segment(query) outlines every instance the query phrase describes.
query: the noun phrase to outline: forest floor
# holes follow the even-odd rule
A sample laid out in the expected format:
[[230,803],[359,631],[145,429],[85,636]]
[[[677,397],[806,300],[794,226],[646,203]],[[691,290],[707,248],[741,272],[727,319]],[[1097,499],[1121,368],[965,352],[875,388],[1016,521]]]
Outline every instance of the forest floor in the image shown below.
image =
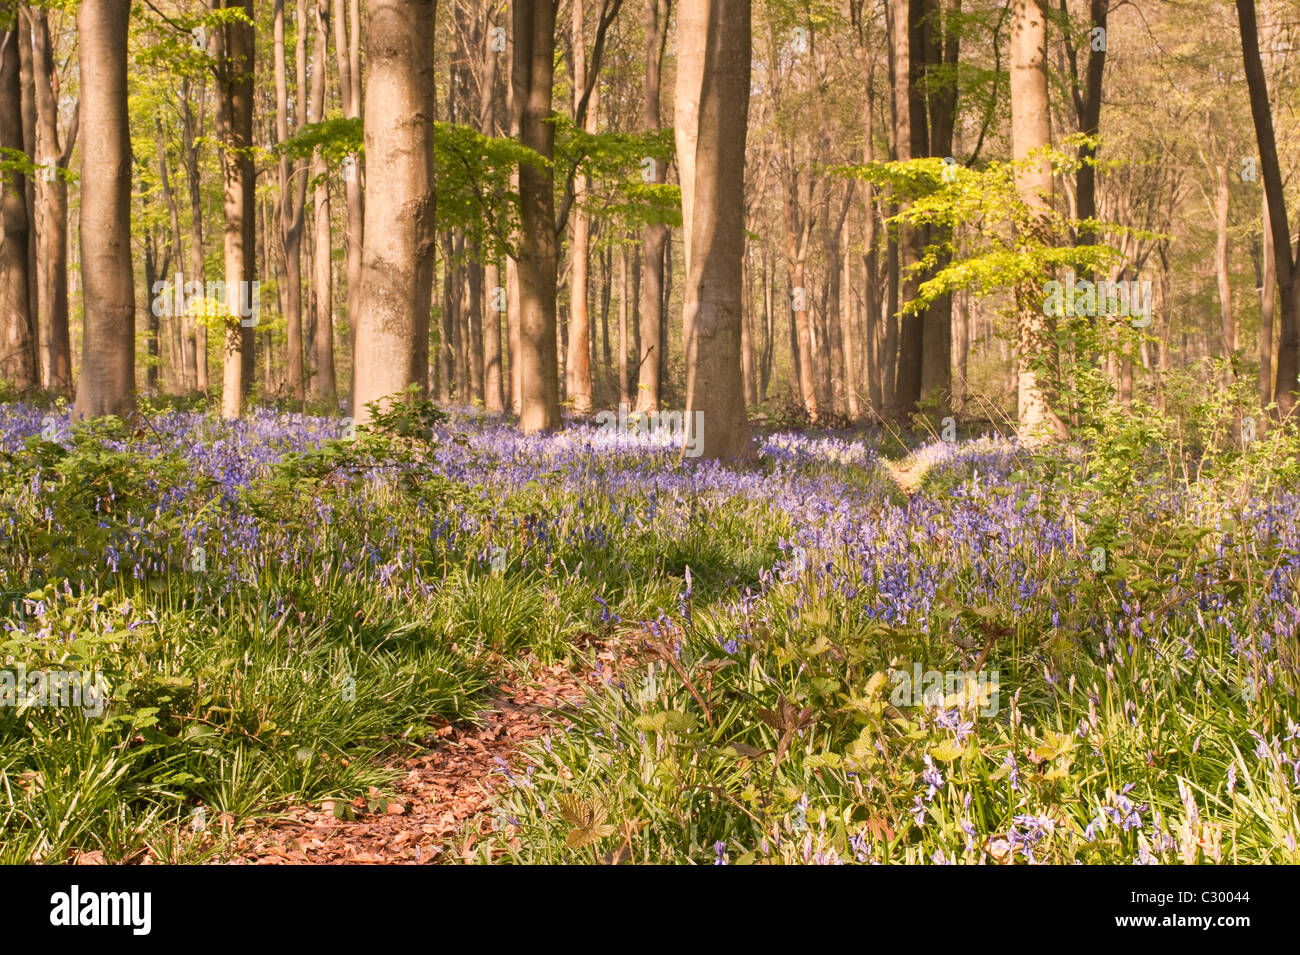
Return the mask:
[[[598,681],[597,673],[582,670],[580,659],[549,665],[530,658],[497,690],[475,720],[440,726],[431,745],[410,748],[386,765],[399,779],[385,791],[373,787],[368,797],[358,797],[346,803],[327,800],[320,805],[295,807],[281,816],[252,825],[235,836],[224,860],[236,864],[271,865],[320,864],[436,864],[470,857],[481,834],[498,825],[487,813],[493,794],[506,785],[505,769],[521,772],[517,754],[527,742],[569,725],[563,714],[582,704],[585,687]],[[592,641],[596,659],[606,666],[616,663],[611,643]]]

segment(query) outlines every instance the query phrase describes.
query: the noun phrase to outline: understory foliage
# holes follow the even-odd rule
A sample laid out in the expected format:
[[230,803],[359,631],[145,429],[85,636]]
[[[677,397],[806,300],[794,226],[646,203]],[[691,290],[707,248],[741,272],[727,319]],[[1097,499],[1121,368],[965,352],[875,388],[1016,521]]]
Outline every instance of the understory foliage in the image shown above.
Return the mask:
[[[598,673],[597,688],[509,767],[474,859],[527,862],[1297,862],[1300,743],[1296,642],[1300,619],[1299,442],[1294,429],[1262,426],[1246,441],[1228,402],[1185,425],[1182,411],[1099,404],[1072,445],[1029,451],[995,434],[910,449],[916,491],[903,494],[874,435],[776,433],[761,437],[756,466],[732,470],[576,422],[558,435],[528,437],[490,418],[450,417],[427,403],[398,403],[356,433],[345,421],[259,411],[240,423],[170,409],[72,427],[59,408],[0,405],[0,579],[4,669],[95,671],[107,685],[103,713],[30,705],[0,707],[0,859],[58,861],[95,849],[118,861],[143,850],[178,861],[213,857],[243,823],[294,804],[357,796],[389,781],[382,758],[451,720],[476,719],[491,681],[526,660],[568,660]],[[942,690],[899,695],[903,675],[943,673]],[[593,634],[619,648],[619,666],[584,659]]]

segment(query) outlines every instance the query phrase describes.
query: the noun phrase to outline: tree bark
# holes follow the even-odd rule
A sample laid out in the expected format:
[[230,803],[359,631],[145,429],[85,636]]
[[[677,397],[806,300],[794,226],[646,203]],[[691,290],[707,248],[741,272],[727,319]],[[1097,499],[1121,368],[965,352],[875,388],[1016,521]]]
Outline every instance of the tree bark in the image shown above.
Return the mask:
[[213,42],[217,52],[218,88],[217,132],[222,145],[221,158],[224,188],[224,222],[223,245],[225,302],[223,356],[222,416],[231,419],[242,417],[254,370],[254,326],[240,314],[239,303],[252,301],[255,276],[256,213],[253,150],[253,73],[255,61],[252,0],[213,0],[214,9],[239,8],[249,21],[230,22],[215,31]]
[[[27,199],[28,179],[14,166],[4,173],[3,195],[0,199],[0,219],[3,225],[3,236],[0,240],[0,334],[0,376],[21,392],[38,386],[36,343],[32,333],[31,266],[31,216]],[[0,35],[0,148],[23,153],[24,145],[19,53],[20,33],[16,4],[11,4],[8,11],[12,25]]]
[[[1046,19],[1036,0],[1013,0],[1011,26],[1011,76],[1012,144],[1014,161],[1028,164],[1017,173],[1017,188],[1023,201],[1042,218],[1049,212],[1052,192],[1052,171],[1046,155],[1029,162],[1030,153],[1051,145],[1046,64]],[[1034,440],[1064,436],[1064,424],[1051,408],[1051,384],[1049,370],[1055,363],[1055,352],[1049,320],[1041,306],[1038,283],[1034,288],[1017,289],[1018,334],[1017,365],[1018,429],[1023,439]]]
[[693,132],[681,126],[692,117],[689,109],[677,114],[678,140],[693,143],[689,266],[683,322],[689,331],[686,340],[686,416],[692,431],[698,413],[704,416],[704,427],[693,435],[706,459],[745,458],[750,452],[740,359],[742,260],[744,249],[744,179],[751,59],[750,8],[748,0],[685,0],[679,14],[679,36],[699,36],[704,49],[698,87],[686,84],[687,101],[698,104]]
[[109,414],[124,416],[134,410],[134,358],[135,306],[131,251],[131,149],[128,120],[127,85],[127,39],[130,0],[83,0],[78,16],[79,67],[81,77],[94,77],[96,81],[83,84],[81,94],[83,121],[80,180],[80,246],[84,321],[82,362],[73,414],[77,420]]
[[[346,211],[345,238],[349,353],[355,357],[356,318],[359,308],[364,228],[363,156],[354,153],[347,156],[350,172],[344,178],[344,196]],[[359,0],[350,0],[346,19],[343,0],[333,0],[332,9],[340,92],[344,118],[360,120],[362,99],[359,43],[360,27]],[[355,385],[355,360],[349,370],[348,394],[352,395]]]
[[[553,169],[524,162],[519,169],[520,220],[521,230],[517,267],[519,291],[519,330],[520,426],[525,433],[555,430],[560,424],[557,339],[556,334],[557,240],[555,229]],[[513,3],[514,37],[512,80],[517,107],[521,109],[519,143],[549,161],[553,154],[554,127],[551,122],[556,8],[555,0]]]
[[[190,104],[190,83],[188,78],[184,78],[181,85],[182,117],[182,129],[190,216],[189,281],[202,288],[206,281],[203,245],[203,223],[199,163],[199,144],[202,133],[202,101],[205,87],[199,85],[200,115],[196,118]],[[193,379],[197,390],[206,395],[210,386],[208,364],[207,323],[187,315],[186,326],[192,336]]]
[[1297,391],[1300,387],[1300,290],[1297,286],[1298,273],[1293,260],[1285,199],[1266,81],[1260,57],[1254,0],[1236,0],[1246,77],[1260,158],[1260,167],[1265,189],[1280,304],[1280,338],[1276,350],[1277,369],[1274,396],[1281,416],[1287,417],[1295,406]]
[[[642,268],[639,312],[641,351],[638,372],[636,411],[658,410],[660,403],[660,383],[663,372],[664,356],[659,346],[665,321],[664,290],[665,247],[669,238],[669,226],[660,224],[646,226],[643,231]],[[645,0],[646,59],[642,127],[645,132],[657,132],[661,127],[660,103],[663,55],[668,29],[671,0]],[[653,174],[653,183],[664,184],[667,179],[667,163],[656,159]]]
[[[286,326],[287,374],[290,395],[302,408],[306,395],[303,356],[301,251],[307,176],[302,161],[292,161],[283,152],[279,159],[279,224],[283,249],[282,275],[284,314]],[[288,83],[285,53],[284,0],[275,0],[273,28],[276,96],[276,135],[281,144],[289,139],[288,102]],[[295,135],[303,128],[306,111],[306,0],[297,0],[297,37],[295,51],[297,94],[294,129]]]
[[432,292],[435,199],[433,159],[434,105],[434,54],[431,39],[434,35],[436,0],[370,0],[367,39],[366,115],[384,117],[384,121],[365,125],[368,190],[365,213],[361,295],[357,318],[356,383],[351,415],[360,423],[370,419],[370,402],[384,403],[413,384],[420,395],[427,393],[430,297]]
[[[572,268],[570,279],[570,317],[568,333],[567,389],[575,414],[586,415],[592,410],[592,381],[590,359],[588,284],[590,233],[590,218],[584,203],[591,186],[590,177],[584,173],[577,178],[573,226],[573,238],[570,252]],[[572,0],[572,107],[575,120],[578,116],[584,89],[589,80],[585,36],[584,0]],[[597,127],[599,81],[592,85],[592,91],[584,122],[585,132],[596,133]]]
[[61,173],[66,170],[76,138],[80,112],[75,110],[65,145],[60,144],[55,69],[47,16],[43,8],[33,7],[28,10],[32,21],[33,65],[35,84],[37,162],[54,173],[36,177],[37,278],[39,315],[37,319],[42,387],[66,396],[72,394],[72,382],[67,263],[67,183]]
[[[333,339],[332,253],[331,216],[328,174],[329,168],[322,150],[316,149],[312,161],[314,230],[312,296],[314,307],[313,333],[311,347],[312,358],[308,394],[312,401],[333,410],[337,400]],[[313,63],[309,111],[309,121],[315,123],[324,120],[328,62],[328,34],[329,0],[317,0],[314,16]]]

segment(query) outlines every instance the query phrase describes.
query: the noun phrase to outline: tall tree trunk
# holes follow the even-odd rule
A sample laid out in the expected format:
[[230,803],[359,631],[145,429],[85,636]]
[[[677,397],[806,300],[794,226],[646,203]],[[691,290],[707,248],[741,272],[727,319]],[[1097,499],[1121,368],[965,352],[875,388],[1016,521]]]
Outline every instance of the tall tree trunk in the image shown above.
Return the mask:
[[[928,155],[948,158],[952,153],[958,94],[957,74],[962,17],[960,0],[926,0],[926,66],[925,87],[929,110]],[[952,370],[953,304],[950,294],[937,297],[926,307],[922,319],[920,402],[937,422],[952,409]],[[949,238],[948,231],[936,227],[930,240],[943,246]],[[947,252],[940,252],[935,270],[944,268],[950,262]]]
[[[359,308],[364,228],[363,157],[354,153],[347,156],[347,172],[344,176],[344,194],[346,210],[346,233],[345,237],[349,355],[355,359],[356,316]],[[348,18],[345,19],[343,0],[333,0],[332,7],[340,91],[344,118],[361,119],[360,25],[359,0],[351,0],[348,7]],[[349,370],[348,395],[352,394],[355,387],[355,360]]]
[[[501,321],[505,303],[502,286],[500,264],[493,253],[492,260],[485,263],[482,270],[484,314],[482,361],[483,359],[484,405],[489,413],[502,413],[506,406]],[[479,132],[486,136],[496,136],[496,95],[498,67],[495,35],[495,5],[489,3],[484,24],[482,50],[482,65],[480,77]]]
[[[27,177],[12,165],[4,174],[3,196],[0,200],[0,219],[3,223],[3,236],[0,240],[0,334],[0,377],[19,390],[34,389],[39,383],[35,340],[32,334],[31,265],[31,223]],[[20,39],[19,20],[16,4],[10,0],[7,10],[1,6],[11,24],[0,36],[0,149],[24,152],[19,53]]]
[[[857,337],[855,326],[852,281],[852,257],[850,253],[850,217],[846,216],[842,221],[837,242],[841,272],[839,282],[839,307],[840,337],[842,342],[844,370],[844,387],[847,413],[855,421],[860,415],[860,385]],[[851,186],[849,200],[851,204],[853,190]]]
[[[1013,0],[1011,26],[1011,94],[1013,159],[1025,163],[1030,153],[1050,145],[1050,127],[1046,62],[1046,19],[1036,0]],[[1048,317],[1043,310],[1038,287],[1017,289],[1018,335],[1017,380],[1019,432],[1026,440],[1064,436],[1064,425],[1051,408],[1050,370],[1055,364],[1055,351]],[[1017,173],[1017,188],[1024,202],[1045,219],[1051,206],[1052,174],[1049,158],[1042,156]]]
[[[155,140],[158,162],[160,187],[168,215],[171,249],[169,257],[174,253],[176,260],[176,271],[175,282],[183,287],[182,264],[182,239],[179,216],[179,212],[168,166],[165,141],[161,121],[155,117]],[[173,314],[170,308],[161,308],[162,313],[167,316],[169,355],[172,372],[171,386],[175,393],[187,392],[186,373],[182,327],[184,316],[180,314]],[[146,284],[152,296],[153,284]],[[160,277],[165,281],[170,277],[165,273]],[[154,306],[151,301],[151,311]]]
[[[787,270],[790,293],[789,305],[793,318],[794,340],[792,352],[796,381],[803,406],[811,421],[816,422],[820,412],[816,385],[811,326],[809,318],[809,291],[806,286],[806,260],[808,248],[808,237],[814,216],[808,208],[801,221],[797,172],[792,172],[792,178],[785,190],[783,207],[785,227]],[[810,188],[806,206],[810,206],[812,197]]]
[[368,5],[366,115],[384,117],[385,121],[367,124],[365,132],[368,190],[365,212],[361,297],[357,318],[356,383],[351,414],[359,423],[369,419],[368,403],[381,402],[414,384],[421,395],[427,390],[430,303],[432,287],[435,208],[433,154],[434,113],[434,36],[436,0],[370,0]]
[[73,414],[78,420],[107,414],[126,415],[134,409],[134,360],[135,305],[131,250],[131,149],[128,120],[127,85],[127,40],[130,0],[83,0],[78,15],[79,68],[81,77],[94,77],[94,82],[83,83],[81,95],[83,122],[80,180],[80,247],[84,322],[82,363]]
[[[573,236],[570,254],[572,268],[570,279],[570,317],[568,333],[567,389],[576,414],[585,415],[592,410],[592,381],[590,359],[588,288],[590,219],[584,203],[592,182],[587,174],[578,176],[573,224]],[[574,117],[578,116],[583,93],[589,78],[585,39],[584,0],[572,0],[572,106]],[[585,130],[591,134],[597,131],[599,81],[592,85],[591,97],[584,121]]]
[[[286,327],[287,374],[290,397],[302,408],[306,395],[303,350],[301,253],[307,175],[303,164],[281,153],[279,160],[279,224],[283,249],[283,262],[281,279]],[[284,0],[274,0],[274,40],[276,103],[276,136],[283,144],[290,136],[288,116],[288,82],[285,51]],[[297,36],[295,48],[295,64],[297,77],[294,134],[302,130],[306,116],[306,62],[307,0],[297,0]]]
[[[1266,407],[1273,401],[1273,333],[1277,280],[1276,264],[1269,215],[1267,194],[1262,200],[1263,239],[1261,296],[1260,368],[1259,379],[1259,393],[1261,407]],[[1162,356],[1165,349],[1162,344]]]
[[222,415],[230,419],[242,417],[246,398],[252,383],[255,317],[241,315],[241,305],[252,302],[255,277],[255,191],[253,150],[253,73],[255,60],[252,0],[213,0],[214,9],[239,9],[248,20],[231,21],[214,32],[219,83],[217,130],[222,146],[221,158],[224,188],[224,281],[226,306],[224,320]]
[[[35,80],[33,64],[31,21],[24,7],[17,17],[19,37],[19,68],[21,95],[20,103],[21,123],[21,149],[30,162],[37,159],[36,141],[36,127]],[[38,322],[40,313],[37,251],[35,182],[33,177],[24,176],[24,200],[27,224],[28,310],[28,334],[35,373],[34,380],[39,383],[42,373],[39,349],[39,333]]]
[[65,144],[61,146],[58,125],[59,107],[55,92],[56,76],[47,16],[44,8],[32,7],[33,72],[35,84],[37,163],[44,168],[36,183],[36,216],[38,297],[39,313],[37,323],[43,388],[69,396],[72,391],[67,262],[67,183],[62,173],[67,167],[77,135],[79,108],[74,112]]
[[[693,142],[689,265],[683,321],[689,332],[686,338],[686,416],[703,456],[713,459],[741,458],[749,454],[749,430],[744,399],[740,357],[742,259],[744,252],[744,179],[751,59],[750,7],[748,0],[684,0],[679,13],[679,36],[699,36],[704,50],[702,68],[678,83],[688,102],[697,104],[694,135],[679,126],[691,118],[691,109],[677,114],[679,139]],[[707,419],[703,429],[693,429],[698,412]]]
[[[1235,320],[1232,312],[1229,252],[1229,220],[1230,206],[1229,165],[1225,161],[1218,168],[1215,201],[1215,267],[1220,310],[1221,354],[1231,367],[1237,346]],[[1230,366],[1226,373],[1230,379],[1234,375]]]
[[744,398],[747,407],[757,403],[757,390],[756,371],[754,358],[753,307],[750,242],[746,236],[744,253],[742,257],[742,288],[741,353],[742,378]]
[[[190,217],[190,255],[189,282],[195,283],[200,290],[206,282],[203,243],[203,223],[199,165],[199,151],[202,132],[202,113],[196,118],[190,104],[190,80],[184,77],[181,84],[182,128]],[[187,315],[186,326],[192,336],[193,366],[193,378],[196,389],[206,395],[210,387],[208,361],[207,323]],[[199,88],[200,105],[205,94],[202,83]]]
[[[1090,0],[1089,52],[1084,90],[1079,90],[1075,48],[1067,36],[1066,52],[1070,59],[1072,92],[1079,132],[1091,137],[1098,135],[1106,50],[1105,34],[1109,9],[1111,0]],[[1077,151],[1080,166],[1076,175],[1076,209],[1079,220],[1089,220],[1096,217],[1096,172],[1094,162],[1098,150],[1091,144],[1083,144]],[[1086,225],[1078,230],[1077,245],[1093,245],[1096,240],[1095,231]],[[1066,0],[1060,0],[1062,13],[1067,13]],[[1102,30],[1094,42],[1092,30]]]
[[[663,373],[664,355],[659,346],[665,321],[664,290],[665,247],[669,238],[669,227],[663,224],[652,224],[643,229],[643,260],[639,310],[641,353],[639,356],[636,411],[658,410],[660,403],[660,383]],[[657,132],[661,127],[660,101],[663,55],[667,35],[671,0],[645,0],[646,59],[642,127],[644,132]],[[663,185],[667,177],[667,162],[655,160],[652,182]]]
[[[332,249],[330,197],[328,177],[329,169],[323,151],[317,148],[310,163],[313,182],[314,241],[313,276],[312,285],[314,308],[311,373],[307,393],[312,401],[333,409],[337,401],[333,340]],[[317,0],[314,16],[313,63],[309,111],[309,122],[320,122],[324,119],[328,64],[328,34],[329,0]]]
[[[928,152],[928,135],[924,83],[925,61],[925,0],[891,0],[894,56],[894,72],[895,134],[897,159],[901,161],[924,157]],[[922,395],[923,343],[923,313],[899,314],[898,366],[894,392],[893,409],[894,413],[907,413],[914,410]],[[900,305],[912,301],[917,297],[921,277],[912,267],[921,260],[924,246],[923,229],[900,225],[899,252]]]
[[[555,228],[553,172],[549,165],[544,168],[522,163],[519,170],[520,219],[521,229],[518,263],[519,305],[520,427],[527,433],[553,430],[561,426],[556,333],[557,242]],[[517,108],[521,109],[519,141],[549,161],[553,153],[552,97],[556,7],[556,0],[513,1],[514,37],[512,80]]]
[[630,404],[630,382],[628,358],[630,277],[629,270],[629,253],[626,241],[620,241],[618,249],[619,263],[619,289],[618,364],[619,398],[621,404]]
[[1283,418],[1291,413],[1300,384],[1300,270],[1296,269],[1292,254],[1286,205],[1266,81],[1260,57],[1254,0],[1236,0],[1244,63],[1267,203],[1280,303],[1280,340],[1277,344],[1275,401]]

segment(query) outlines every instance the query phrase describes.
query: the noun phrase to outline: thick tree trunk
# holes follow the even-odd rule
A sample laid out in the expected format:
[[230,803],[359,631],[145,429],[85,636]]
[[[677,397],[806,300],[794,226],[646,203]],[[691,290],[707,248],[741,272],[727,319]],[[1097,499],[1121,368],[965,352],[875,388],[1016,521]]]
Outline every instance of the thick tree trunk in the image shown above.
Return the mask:
[[[742,259],[744,252],[744,182],[751,57],[750,8],[748,0],[685,0],[679,14],[679,36],[700,36],[705,52],[698,87],[687,86],[688,101],[698,104],[694,134],[679,128],[678,139],[694,141],[694,151],[688,280],[685,292],[684,324],[690,331],[686,339],[686,416],[703,456],[713,459],[742,458],[750,452],[740,359]],[[690,109],[677,116],[678,126],[692,115]],[[704,427],[695,431],[696,416],[703,415]]]
[[[3,235],[0,239],[0,346],[0,378],[21,391],[35,388],[38,384],[35,338],[32,334],[31,265],[31,221],[27,178],[14,166],[4,173],[3,196],[0,200],[0,220],[3,224]],[[0,149],[24,152],[19,53],[20,40],[17,9],[15,4],[10,7],[11,26],[0,35]]]
[[[230,419],[242,417],[253,374],[255,316],[243,316],[241,306],[253,302],[256,272],[255,253],[255,191],[253,149],[253,104],[254,32],[251,22],[229,22],[214,33],[219,84],[217,129],[222,148],[224,230],[223,243],[225,296],[222,415]],[[238,8],[251,21],[253,14],[252,0],[214,0],[214,9]]]
[[[519,331],[520,427],[527,433],[553,430],[561,426],[556,333],[557,243],[555,228],[553,172],[550,166],[543,168],[524,163],[519,168],[519,184],[521,233],[517,267],[519,291]],[[519,137],[521,144],[549,160],[553,153],[554,126],[551,122],[556,5],[555,0],[515,1],[513,5],[514,35],[512,82],[517,106],[521,109]]]
[[[1023,163],[1032,152],[1051,145],[1046,64],[1046,19],[1036,0],[1013,0],[1011,26],[1011,94],[1013,159]],[[1035,440],[1063,436],[1065,427],[1050,405],[1051,371],[1055,364],[1055,352],[1049,320],[1041,306],[1039,288],[1017,290],[1018,329],[1017,378],[1019,432],[1023,438]],[[1051,203],[1052,175],[1049,159],[1043,155],[1017,173],[1017,188],[1023,200],[1045,218]]]
[[422,396],[427,389],[429,316],[432,285],[435,204],[433,156],[434,86],[434,33],[436,0],[370,0],[368,5],[366,115],[384,117],[384,121],[365,125],[368,190],[365,214],[361,296],[357,318],[356,379],[352,415],[359,423],[369,419],[368,403],[384,401],[414,385]]
[[134,410],[134,360],[135,304],[130,242],[131,162],[127,96],[127,37],[130,0],[83,0],[78,15],[79,69],[82,77],[94,77],[96,81],[83,84],[81,95],[83,122],[80,180],[80,249],[84,316],[83,353],[73,417],[80,419],[108,414],[125,415]]

